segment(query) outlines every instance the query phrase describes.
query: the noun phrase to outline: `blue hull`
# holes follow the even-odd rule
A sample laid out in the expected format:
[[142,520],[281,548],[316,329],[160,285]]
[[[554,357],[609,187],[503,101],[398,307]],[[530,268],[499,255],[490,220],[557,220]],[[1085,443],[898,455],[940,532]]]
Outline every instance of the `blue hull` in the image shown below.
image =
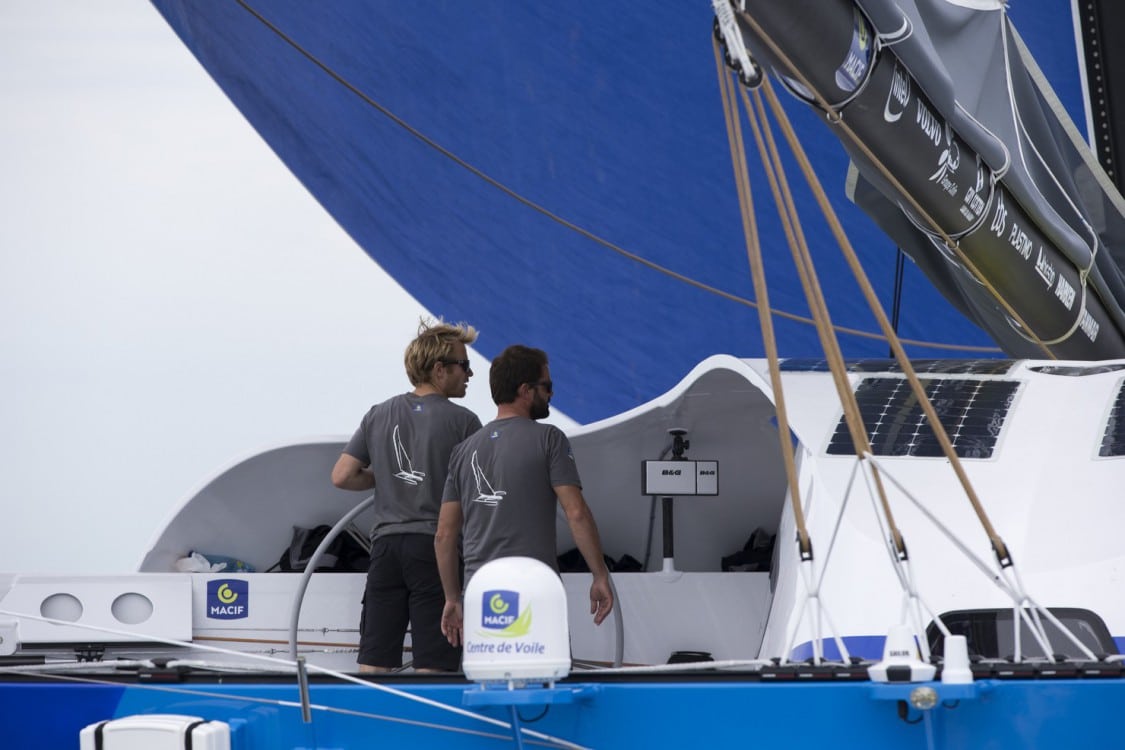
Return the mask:
[[[942,701],[928,713],[909,708],[902,716],[901,703],[915,686],[852,682],[845,684],[766,684],[732,680],[566,683],[565,690],[578,692],[574,703],[553,704],[542,718],[524,723],[527,728],[591,748],[748,746],[906,748],[1017,748],[1110,747],[1116,744],[1117,724],[1107,720],[1125,700],[1125,682],[1120,679],[981,680],[970,686],[946,686],[932,682]],[[313,722],[303,724],[294,684],[176,684],[155,690],[141,687],[9,683],[0,685],[0,726],[4,726],[5,747],[73,747],[80,728],[93,722],[140,713],[181,713],[230,722],[234,750],[275,750],[282,748],[424,747],[491,748],[515,744],[510,731],[357,686],[312,685],[311,703],[357,714],[313,710]],[[469,685],[418,683],[394,686],[418,696],[460,708]],[[483,715],[507,721],[509,709],[493,705],[479,710]],[[521,706],[523,718],[532,720],[544,712],[541,706]]]

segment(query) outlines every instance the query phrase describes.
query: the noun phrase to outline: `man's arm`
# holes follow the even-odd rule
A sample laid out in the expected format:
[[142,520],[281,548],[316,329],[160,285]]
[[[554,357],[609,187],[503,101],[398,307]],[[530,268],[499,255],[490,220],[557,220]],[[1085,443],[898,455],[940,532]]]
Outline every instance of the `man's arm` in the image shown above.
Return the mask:
[[375,479],[370,467],[365,465],[356,458],[346,453],[342,453],[334,467],[331,474],[331,480],[334,486],[341,489],[360,491],[375,488]]
[[441,630],[452,646],[459,646],[463,638],[463,616],[458,545],[463,519],[460,501],[449,501],[441,504],[434,544],[437,564],[445,597],[445,601],[441,621]]
[[572,485],[562,485],[553,487],[564,511],[570,528],[578,548],[593,575],[593,582],[590,589],[591,609],[595,624],[600,625],[612,609],[614,602],[599,536],[594,518],[578,486]]

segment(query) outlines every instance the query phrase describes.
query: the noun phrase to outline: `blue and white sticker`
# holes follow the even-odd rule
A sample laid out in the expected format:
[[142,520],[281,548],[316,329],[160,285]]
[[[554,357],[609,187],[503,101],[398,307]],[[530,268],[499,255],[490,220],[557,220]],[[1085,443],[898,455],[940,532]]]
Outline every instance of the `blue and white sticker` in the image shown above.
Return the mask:
[[486,628],[500,630],[507,628],[517,619],[519,612],[519,593],[511,590],[492,590],[482,593],[482,626]]
[[248,617],[248,581],[240,579],[218,579],[207,582],[207,604],[206,616],[211,619],[239,619]]

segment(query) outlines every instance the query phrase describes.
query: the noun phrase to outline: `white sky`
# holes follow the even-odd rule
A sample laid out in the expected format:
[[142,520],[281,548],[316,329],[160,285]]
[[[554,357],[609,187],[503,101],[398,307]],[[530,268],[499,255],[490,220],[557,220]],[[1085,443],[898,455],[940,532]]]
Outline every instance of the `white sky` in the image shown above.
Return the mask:
[[[0,422],[0,571],[114,573],[133,571],[158,527],[191,490],[233,460],[283,442],[324,435],[350,435],[368,405],[408,388],[400,356],[425,311],[392,281],[343,233],[258,137],[145,0],[4,0],[0,5]],[[486,421],[496,414],[487,392],[487,362],[473,354],[479,366],[464,403]]]

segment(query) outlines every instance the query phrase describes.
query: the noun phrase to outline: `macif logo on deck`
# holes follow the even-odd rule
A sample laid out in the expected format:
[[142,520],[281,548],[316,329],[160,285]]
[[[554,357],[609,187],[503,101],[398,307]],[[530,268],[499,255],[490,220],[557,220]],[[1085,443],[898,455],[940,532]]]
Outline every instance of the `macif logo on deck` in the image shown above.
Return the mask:
[[236,579],[220,579],[208,581],[207,588],[206,617],[214,619],[238,619],[248,617],[248,581]]
[[501,630],[511,625],[517,618],[519,610],[519,592],[504,590],[492,590],[483,592],[482,599],[482,626],[486,628]]

